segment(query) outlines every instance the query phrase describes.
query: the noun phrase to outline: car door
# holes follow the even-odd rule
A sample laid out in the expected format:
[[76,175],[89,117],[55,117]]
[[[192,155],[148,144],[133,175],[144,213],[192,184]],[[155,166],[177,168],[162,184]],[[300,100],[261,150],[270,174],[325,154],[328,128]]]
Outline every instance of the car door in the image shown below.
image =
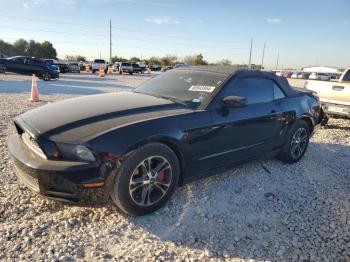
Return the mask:
[[7,65],[7,71],[15,73],[24,74],[25,74],[26,68],[26,63],[25,65],[26,59],[26,57],[15,57],[8,60],[9,61]]
[[[211,145],[211,153],[203,152],[202,156],[199,161],[205,161],[213,168],[233,164],[255,158],[266,152],[273,150],[276,145],[274,140],[279,134],[284,124],[281,110],[278,102],[274,101],[274,84],[273,80],[262,77],[245,77],[243,78],[235,78],[228,83],[218,96],[211,109],[211,113],[213,121],[213,129],[216,130],[215,138],[210,141]],[[222,107],[221,100],[227,96],[238,96],[246,98],[248,105],[241,107]]]
[[43,62],[39,61],[41,60],[33,59],[28,59],[27,63],[27,67],[26,72],[27,70],[27,74],[31,75],[32,74],[36,74],[44,70]]

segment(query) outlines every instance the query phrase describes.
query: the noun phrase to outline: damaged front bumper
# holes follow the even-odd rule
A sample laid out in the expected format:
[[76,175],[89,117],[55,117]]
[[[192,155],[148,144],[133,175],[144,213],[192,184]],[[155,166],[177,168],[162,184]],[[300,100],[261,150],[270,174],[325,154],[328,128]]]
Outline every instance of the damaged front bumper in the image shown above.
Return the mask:
[[[61,201],[86,205],[90,205],[103,204],[108,202],[109,196],[106,184],[107,176],[106,172],[102,172],[101,164],[97,163],[50,160],[45,159],[39,156],[28,148],[23,142],[19,135],[13,135],[9,137],[8,146],[9,151],[14,163],[14,169],[17,176],[27,187],[43,196],[53,199]],[[90,187],[86,185],[94,185]]]

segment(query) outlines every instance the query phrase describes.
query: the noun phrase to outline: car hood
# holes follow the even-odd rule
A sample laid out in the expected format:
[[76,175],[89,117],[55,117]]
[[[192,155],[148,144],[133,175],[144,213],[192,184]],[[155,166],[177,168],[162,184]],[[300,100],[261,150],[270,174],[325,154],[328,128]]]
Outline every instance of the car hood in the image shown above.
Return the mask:
[[159,98],[144,94],[132,92],[119,92],[117,93],[111,93],[85,96],[76,98],[69,99],[49,104],[29,111],[19,116],[18,122],[24,122],[41,135],[48,139],[61,142],[74,143],[81,141],[86,141],[88,137],[95,136],[108,130],[140,121],[189,112],[193,110],[187,109],[182,105],[175,103],[163,98]]

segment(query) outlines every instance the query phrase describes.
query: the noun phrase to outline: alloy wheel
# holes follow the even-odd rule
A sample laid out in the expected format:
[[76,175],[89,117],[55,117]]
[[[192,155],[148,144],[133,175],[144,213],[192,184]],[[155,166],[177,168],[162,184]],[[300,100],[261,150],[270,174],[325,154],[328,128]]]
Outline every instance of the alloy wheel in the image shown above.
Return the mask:
[[44,72],[42,76],[43,80],[46,81],[50,80],[51,78],[49,73],[45,72]]
[[297,159],[302,156],[302,155],[306,149],[308,136],[307,130],[303,127],[299,127],[295,132],[292,139],[290,148],[291,154],[294,159]]
[[152,156],[145,159],[141,162],[138,165],[134,170],[131,176],[129,184],[129,193],[133,201],[138,205],[145,206],[149,206],[153,205],[159,201],[165,196],[169,189],[171,185],[172,179],[172,169],[170,164],[168,160],[163,157],[159,156]]

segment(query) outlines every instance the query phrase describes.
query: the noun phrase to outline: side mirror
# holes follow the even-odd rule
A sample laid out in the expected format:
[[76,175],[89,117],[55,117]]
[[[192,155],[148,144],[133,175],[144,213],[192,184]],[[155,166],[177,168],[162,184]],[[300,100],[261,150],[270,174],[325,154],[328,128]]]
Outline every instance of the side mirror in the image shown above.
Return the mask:
[[247,105],[247,101],[246,98],[238,96],[227,96],[223,98],[222,102],[222,106],[227,107],[243,107]]

